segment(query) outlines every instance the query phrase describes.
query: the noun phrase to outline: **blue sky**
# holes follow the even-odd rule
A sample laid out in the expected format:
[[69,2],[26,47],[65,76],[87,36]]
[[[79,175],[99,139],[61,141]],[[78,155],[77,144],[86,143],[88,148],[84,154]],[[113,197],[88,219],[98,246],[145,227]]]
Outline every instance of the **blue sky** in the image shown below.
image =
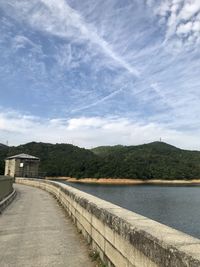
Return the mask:
[[199,0],[51,0],[1,0],[0,5],[0,142],[4,143],[8,140],[9,144],[14,145],[31,141],[40,141],[56,143],[62,142],[74,144],[85,147],[120,144],[134,145],[159,140],[160,138],[164,141],[183,148],[200,150],[200,13],[200,4]]

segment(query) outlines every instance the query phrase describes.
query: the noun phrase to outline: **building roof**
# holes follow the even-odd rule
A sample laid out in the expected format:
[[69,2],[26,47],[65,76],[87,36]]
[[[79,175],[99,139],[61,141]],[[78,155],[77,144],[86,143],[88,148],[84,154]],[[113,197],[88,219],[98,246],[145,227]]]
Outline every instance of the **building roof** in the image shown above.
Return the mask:
[[8,157],[7,159],[24,159],[37,160],[41,160],[37,157],[26,154],[22,153],[23,154],[20,154]]

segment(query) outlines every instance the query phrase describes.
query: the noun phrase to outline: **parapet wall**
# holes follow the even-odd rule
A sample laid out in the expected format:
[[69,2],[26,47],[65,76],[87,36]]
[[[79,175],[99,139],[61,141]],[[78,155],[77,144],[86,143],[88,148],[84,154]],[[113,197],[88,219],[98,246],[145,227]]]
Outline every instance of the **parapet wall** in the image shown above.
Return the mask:
[[13,189],[13,178],[12,178],[8,176],[0,176],[0,201],[4,199],[6,197],[11,193],[12,193]]
[[38,187],[51,193],[55,196],[65,209],[76,225],[94,249],[98,251],[102,260],[109,266],[124,267],[153,267],[157,266],[164,267],[200,267],[200,240],[161,224],[142,216],[105,201],[81,191],[69,186],[58,182],[30,179],[16,178],[17,183]]
[[0,176],[0,215],[4,209],[10,204],[15,197],[16,196],[16,192],[13,188],[13,183],[14,179],[12,177],[4,176]]

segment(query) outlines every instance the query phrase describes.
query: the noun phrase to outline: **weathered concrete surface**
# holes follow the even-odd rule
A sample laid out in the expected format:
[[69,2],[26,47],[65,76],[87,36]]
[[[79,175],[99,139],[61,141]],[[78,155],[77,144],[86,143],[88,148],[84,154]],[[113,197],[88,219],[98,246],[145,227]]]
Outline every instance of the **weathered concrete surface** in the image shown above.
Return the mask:
[[99,253],[102,260],[110,266],[123,267],[200,267],[200,239],[197,239],[145,217],[124,209],[120,207],[76,189],[70,186],[57,182],[34,179],[24,179],[17,178],[16,182],[41,188],[53,194],[60,202],[74,221],[85,237]]
[[12,193],[13,189],[13,178],[8,176],[0,176],[0,201],[1,201],[10,194]]
[[88,250],[82,237],[78,234],[76,229],[63,210],[52,196],[48,193],[39,189],[22,185],[16,185],[17,196],[15,200],[4,212],[0,217],[0,267],[25,267],[29,266],[40,267],[62,267],[76,267],[85,266],[90,267],[94,266],[88,255]]
[[2,200],[0,202],[0,215],[4,210],[5,208],[13,201],[16,196],[16,190],[13,190],[11,194],[10,194]]

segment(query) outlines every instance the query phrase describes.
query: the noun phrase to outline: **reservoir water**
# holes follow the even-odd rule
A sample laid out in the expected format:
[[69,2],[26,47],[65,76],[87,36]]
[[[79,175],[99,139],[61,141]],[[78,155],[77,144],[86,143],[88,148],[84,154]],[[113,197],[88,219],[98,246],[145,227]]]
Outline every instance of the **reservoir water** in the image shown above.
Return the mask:
[[67,184],[81,190],[113,203],[159,222],[165,224],[195,237],[200,238],[200,186],[169,186],[141,185],[137,186],[129,185],[105,185],[83,184],[65,183]]

